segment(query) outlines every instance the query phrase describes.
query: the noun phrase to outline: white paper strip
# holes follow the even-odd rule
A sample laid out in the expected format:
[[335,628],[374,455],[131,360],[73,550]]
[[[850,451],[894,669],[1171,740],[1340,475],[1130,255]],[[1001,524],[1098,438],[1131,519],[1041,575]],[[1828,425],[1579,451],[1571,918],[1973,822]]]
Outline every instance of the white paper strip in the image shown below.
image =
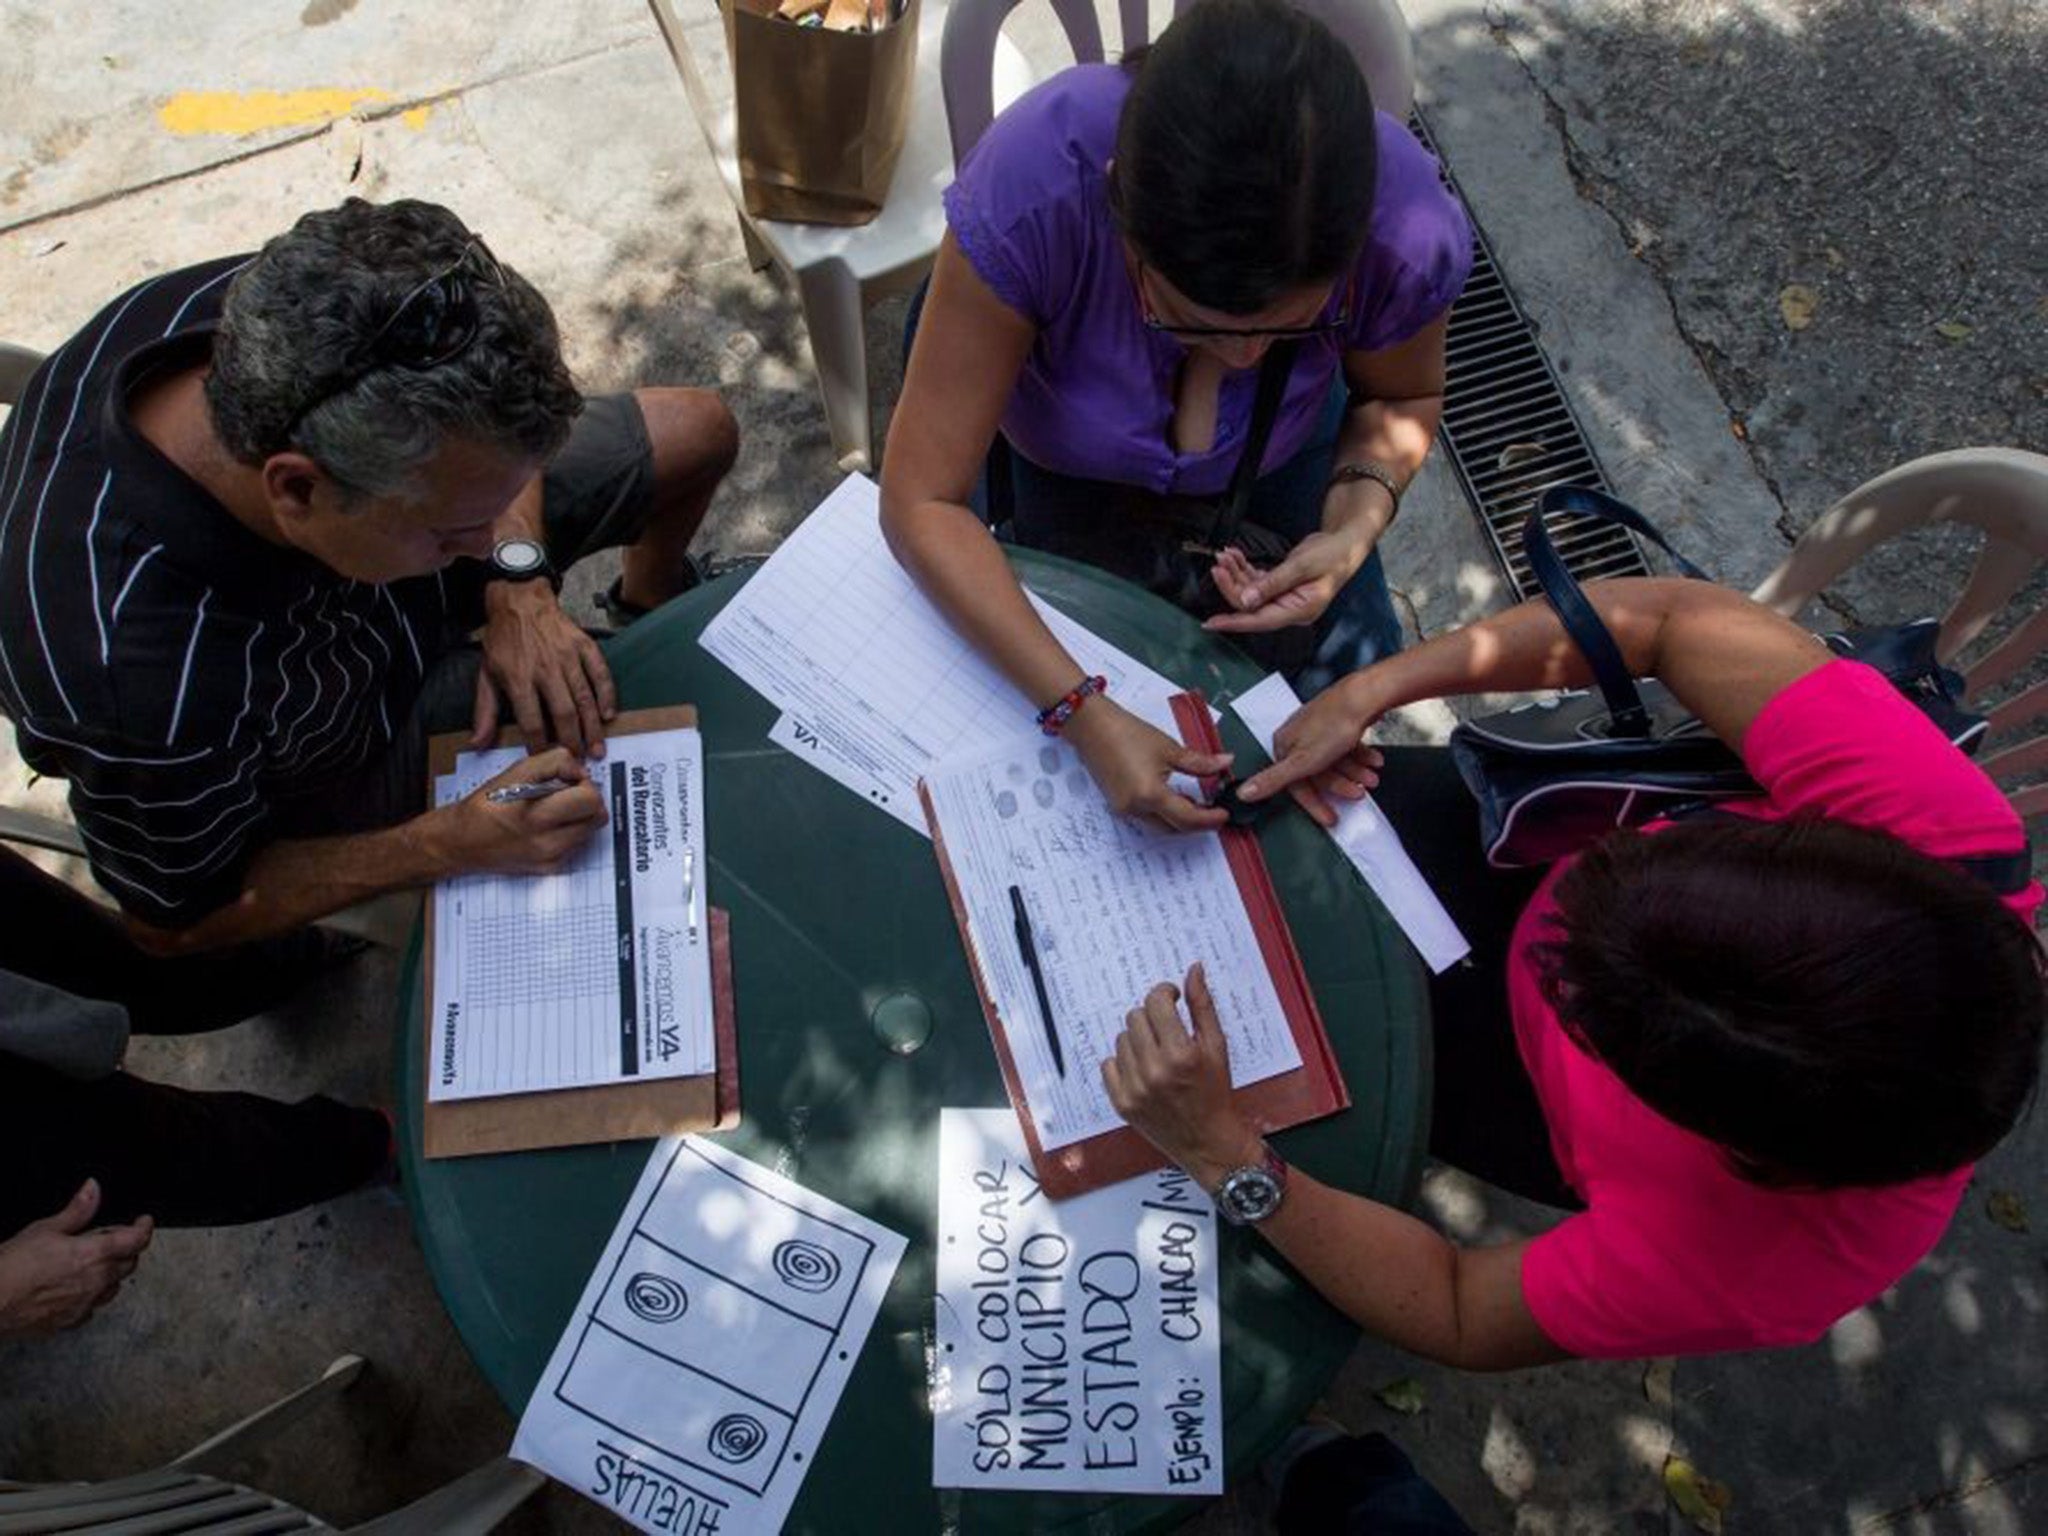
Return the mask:
[[[1471,946],[1413,863],[1394,828],[1369,796],[1357,802],[1331,801],[1339,817],[1330,834],[1434,972],[1440,973],[1468,955]],[[1274,755],[1273,738],[1279,728],[1301,705],[1285,678],[1273,673],[1235,700],[1232,707],[1270,757]]]

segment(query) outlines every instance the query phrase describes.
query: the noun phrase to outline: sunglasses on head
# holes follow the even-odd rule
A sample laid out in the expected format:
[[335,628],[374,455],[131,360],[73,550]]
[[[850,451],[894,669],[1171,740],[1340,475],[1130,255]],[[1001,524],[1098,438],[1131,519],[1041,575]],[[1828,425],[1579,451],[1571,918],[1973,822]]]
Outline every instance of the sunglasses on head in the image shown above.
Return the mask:
[[471,235],[456,258],[409,290],[384,321],[356,350],[348,367],[328,381],[293,414],[280,435],[288,444],[305,418],[317,408],[347,391],[372,374],[393,367],[421,373],[459,358],[474,341],[482,325],[473,284],[481,282],[503,287],[503,272],[480,238]]

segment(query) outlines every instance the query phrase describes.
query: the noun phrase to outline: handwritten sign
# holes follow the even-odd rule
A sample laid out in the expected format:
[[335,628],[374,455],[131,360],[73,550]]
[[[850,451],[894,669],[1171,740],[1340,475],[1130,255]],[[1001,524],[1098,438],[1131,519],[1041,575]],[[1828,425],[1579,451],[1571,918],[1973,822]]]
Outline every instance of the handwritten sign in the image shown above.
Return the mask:
[[1036,1184],[1017,1119],[1012,1110],[944,1110],[941,1121],[933,1472],[935,1486],[1216,1495],[1224,1488],[1214,1208],[1205,1193],[1177,1170],[1164,1170],[1056,1204]]
[[698,1137],[660,1141],[521,1419],[511,1454],[547,1472],[640,1529],[680,1536],[747,1536],[779,1531],[826,1429],[903,1251],[903,1239],[863,1217]]

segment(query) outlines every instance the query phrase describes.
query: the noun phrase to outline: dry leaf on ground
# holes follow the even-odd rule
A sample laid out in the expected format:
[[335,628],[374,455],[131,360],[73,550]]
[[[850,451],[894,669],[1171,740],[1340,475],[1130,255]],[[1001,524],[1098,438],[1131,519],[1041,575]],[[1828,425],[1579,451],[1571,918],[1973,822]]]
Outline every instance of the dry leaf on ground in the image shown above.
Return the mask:
[[1933,328],[1946,339],[1952,341],[1962,341],[1974,334],[1974,327],[1964,323],[1952,320],[1945,320],[1936,323]]
[[1674,1455],[1666,1458],[1663,1471],[1664,1486],[1672,1505],[1698,1529],[1710,1536],[1721,1536],[1724,1514],[1733,1502],[1731,1490],[1725,1485],[1704,1477],[1685,1459]]
[[1377,1390],[1375,1396],[1384,1405],[1394,1411],[1410,1416],[1420,1414],[1425,1406],[1425,1396],[1423,1387],[1417,1379],[1409,1377],[1392,1381]]
[[1652,1361],[1645,1370],[1642,1382],[1642,1390],[1647,1401],[1657,1409],[1667,1411],[1673,1407],[1673,1390],[1676,1360],[1672,1357],[1664,1357]]
[[1779,303],[1781,315],[1787,328],[1796,331],[1805,329],[1811,325],[1820,302],[1820,296],[1813,288],[1802,284],[1791,284],[1780,290]]
[[2009,1190],[1994,1190],[1987,1196],[1986,1212],[1996,1224],[2011,1232],[2024,1235],[2030,1231],[2029,1217],[2025,1204],[2017,1193]]
[[328,145],[331,165],[344,182],[355,182],[361,174],[365,153],[365,134],[363,120],[351,114],[335,120],[329,128]]

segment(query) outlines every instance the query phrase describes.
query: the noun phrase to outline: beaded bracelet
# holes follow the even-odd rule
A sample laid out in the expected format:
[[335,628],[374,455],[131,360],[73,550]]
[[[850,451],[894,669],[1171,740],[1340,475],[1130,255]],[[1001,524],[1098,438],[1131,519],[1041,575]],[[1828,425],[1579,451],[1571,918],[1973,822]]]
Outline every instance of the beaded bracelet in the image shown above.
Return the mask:
[[1106,692],[1108,685],[1106,677],[1097,675],[1083,678],[1078,685],[1053,704],[1037,714],[1036,719],[1039,727],[1046,736],[1059,736],[1068,722],[1088,698]]

